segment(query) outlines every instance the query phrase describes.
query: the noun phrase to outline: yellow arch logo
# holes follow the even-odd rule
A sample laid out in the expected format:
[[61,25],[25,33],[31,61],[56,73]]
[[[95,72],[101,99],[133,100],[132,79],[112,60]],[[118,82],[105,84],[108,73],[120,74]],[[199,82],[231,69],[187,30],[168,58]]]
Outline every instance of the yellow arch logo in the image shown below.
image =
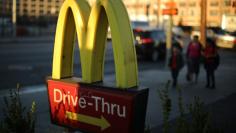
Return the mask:
[[91,83],[103,80],[104,58],[105,55],[106,39],[108,25],[109,23],[111,31],[112,37],[112,41],[115,64],[116,76],[116,81],[117,87],[122,88],[128,88],[133,87],[138,85],[138,78],[137,63],[133,37],[133,34],[127,12],[125,7],[121,0],[97,0],[96,4],[93,5],[92,10],[86,0],[65,0],[61,8],[59,15],[56,32],[55,39],[53,60],[52,75],[52,79],[60,79],[68,77],[72,77],[73,73],[73,51],[76,32],[78,40],[80,53],[82,73],[82,78],[83,82],[87,83]]

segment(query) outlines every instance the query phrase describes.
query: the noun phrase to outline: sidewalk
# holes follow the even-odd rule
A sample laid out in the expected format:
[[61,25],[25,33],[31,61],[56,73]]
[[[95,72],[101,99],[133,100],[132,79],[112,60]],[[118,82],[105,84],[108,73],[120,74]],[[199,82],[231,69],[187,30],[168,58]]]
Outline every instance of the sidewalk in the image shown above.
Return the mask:
[[[214,119],[217,122],[221,122],[221,124],[225,120],[230,123],[234,120],[236,115],[234,111],[235,111],[235,107],[234,101],[236,101],[236,84],[235,80],[236,74],[235,64],[231,66],[221,66],[218,70],[216,74],[216,90],[205,89],[205,73],[203,69],[201,69],[199,80],[198,84],[191,83],[187,83],[185,79],[186,69],[185,67],[181,72],[179,78],[179,84],[182,89],[182,93],[184,105],[187,104],[192,103],[194,96],[199,96],[202,101],[207,105],[210,105],[214,111],[213,114],[217,115],[218,112],[225,112],[220,115]],[[170,72],[164,69],[162,70],[146,70],[139,73],[140,86],[145,86],[149,88],[149,95],[147,111],[146,122],[151,128],[152,132],[155,133],[160,130],[162,122],[162,110],[160,100],[157,91],[157,89],[163,88],[168,80],[170,79]],[[22,99],[25,105],[29,105],[35,99],[37,106],[37,114],[36,133],[45,133],[56,132],[58,133],[63,132],[63,128],[50,124],[49,108],[48,102],[48,98],[45,85],[23,88]],[[178,116],[178,112],[177,103],[178,93],[176,89],[170,89],[169,94],[172,100],[172,111],[170,117],[171,120],[173,120]],[[105,75],[105,82],[114,82],[116,77],[112,74],[113,75]],[[4,95],[0,95],[0,105],[3,106],[2,96]]]

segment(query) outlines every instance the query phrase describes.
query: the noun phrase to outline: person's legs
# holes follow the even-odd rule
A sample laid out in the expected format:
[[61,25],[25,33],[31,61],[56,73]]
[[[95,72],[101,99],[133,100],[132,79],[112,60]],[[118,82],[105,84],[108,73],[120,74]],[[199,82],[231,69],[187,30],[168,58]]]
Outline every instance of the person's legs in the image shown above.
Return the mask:
[[191,77],[190,79],[191,75],[190,77],[191,73],[191,61],[188,57],[187,59],[187,72],[186,77],[187,81],[191,81]]
[[187,81],[192,81],[192,77],[194,72],[194,59],[190,58],[188,60],[189,63],[188,64],[189,70],[187,76]]
[[215,87],[215,77],[214,70],[211,70],[211,74],[210,72],[211,76],[210,74],[211,78],[211,88],[214,89]]
[[195,82],[196,84],[198,82],[198,78],[200,66],[200,60],[197,58],[196,57],[194,64],[195,71],[194,69],[195,77]]
[[206,88],[210,87],[210,74],[208,69],[206,67],[206,75],[207,81]]
[[172,74],[173,82],[172,86],[175,87],[176,87],[177,83],[177,81],[178,71],[176,70],[172,70]]

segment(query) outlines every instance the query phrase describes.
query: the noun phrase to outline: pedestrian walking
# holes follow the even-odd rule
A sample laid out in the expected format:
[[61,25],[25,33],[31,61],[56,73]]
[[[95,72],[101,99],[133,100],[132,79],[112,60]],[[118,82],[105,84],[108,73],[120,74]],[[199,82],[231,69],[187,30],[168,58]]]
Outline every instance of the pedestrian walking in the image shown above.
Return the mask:
[[219,64],[219,55],[217,51],[216,45],[214,41],[210,39],[207,39],[206,44],[206,46],[204,52],[204,66],[206,73],[206,77],[207,81],[206,88],[209,88],[214,89],[215,87],[215,71],[217,68]]
[[192,81],[193,77],[194,73],[195,75],[195,83],[197,83],[198,79],[199,72],[200,66],[200,62],[201,56],[202,46],[198,39],[200,38],[196,35],[193,37],[193,41],[190,42],[187,49],[187,55],[186,53],[187,63],[187,73],[186,77],[188,81]]
[[171,71],[171,75],[173,80],[173,82],[172,86],[175,87],[176,87],[178,79],[178,76],[180,71],[183,66],[184,62],[183,64],[183,59],[181,51],[179,47],[177,46],[173,46],[171,54],[169,61],[169,64],[168,62]]

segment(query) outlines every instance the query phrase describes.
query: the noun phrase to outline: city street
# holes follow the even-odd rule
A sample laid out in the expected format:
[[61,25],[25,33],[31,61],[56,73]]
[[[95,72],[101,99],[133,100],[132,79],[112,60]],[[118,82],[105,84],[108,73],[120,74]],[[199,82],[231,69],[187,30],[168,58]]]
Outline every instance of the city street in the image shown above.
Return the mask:
[[[37,113],[36,132],[40,133],[43,132],[63,132],[64,128],[50,124],[50,121],[48,99],[46,87],[45,77],[51,75],[51,68],[53,45],[53,41],[43,42],[44,43],[39,42],[15,43],[5,43],[0,45],[0,53],[1,63],[0,70],[1,76],[0,81],[1,85],[0,98],[0,107],[3,107],[3,97],[7,95],[9,91],[8,88],[15,88],[17,82],[23,85],[21,89],[21,97],[24,105],[29,106],[32,101],[36,101],[37,107]],[[190,104],[193,100],[194,96],[199,96],[204,103],[213,109],[216,103],[223,103],[215,110],[213,110],[213,114],[220,114],[221,117],[217,117],[216,122],[221,121],[217,124],[221,125],[226,119],[229,125],[228,130],[231,131],[235,131],[235,122],[232,121],[236,119],[235,112],[236,108],[232,101],[228,102],[226,99],[230,97],[235,101],[236,99],[235,95],[236,91],[235,87],[236,85],[235,79],[236,75],[236,52],[228,50],[220,50],[221,63],[216,73],[216,89],[213,90],[205,88],[205,72],[202,66],[201,68],[199,80],[197,84],[189,83],[185,80],[186,67],[180,72],[179,83],[182,90],[183,100],[184,104]],[[170,78],[171,79],[169,70],[163,67],[164,62],[156,62],[154,63],[149,61],[139,60],[139,80],[140,86],[145,86],[149,88],[149,95],[146,120],[146,124],[150,126],[153,133],[159,132],[162,124],[162,112],[161,103],[156,89],[162,89]],[[115,83],[113,54],[112,52],[112,48],[109,41],[106,54],[105,73],[105,78],[104,82],[111,82]],[[176,89],[170,89],[169,94],[172,101],[172,111],[170,117],[172,121],[179,115],[178,112],[177,103],[178,93]],[[80,75],[78,50],[75,51],[75,75]],[[3,117],[3,112],[0,116]],[[223,110],[219,109],[223,108]]]
[[[0,77],[0,89],[14,88],[18,82],[22,86],[26,86],[38,84],[44,84],[46,76],[50,76],[51,72],[53,51],[53,47],[54,43],[52,39],[48,40],[48,37],[44,39],[48,41],[41,41],[36,42],[33,40],[26,41],[21,41],[16,43],[11,41],[9,42],[1,42],[0,47],[0,58],[1,58],[0,62],[1,66],[0,67],[0,71],[1,75],[5,75]],[[112,48],[111,41],[108,41],[107,50],[106,48],[105,69],[104,68],[105,74],[114,73],[114,67],[113,52]],[[74,54],[75,55],[74,62],[74,74],[77,76],[81,76],[79,52],[76,44],[76,48]],[[159,63],[154,63],[147,61],[141,61],[139,66],[139,70],[148,69],[154,69],[163,66]]]

